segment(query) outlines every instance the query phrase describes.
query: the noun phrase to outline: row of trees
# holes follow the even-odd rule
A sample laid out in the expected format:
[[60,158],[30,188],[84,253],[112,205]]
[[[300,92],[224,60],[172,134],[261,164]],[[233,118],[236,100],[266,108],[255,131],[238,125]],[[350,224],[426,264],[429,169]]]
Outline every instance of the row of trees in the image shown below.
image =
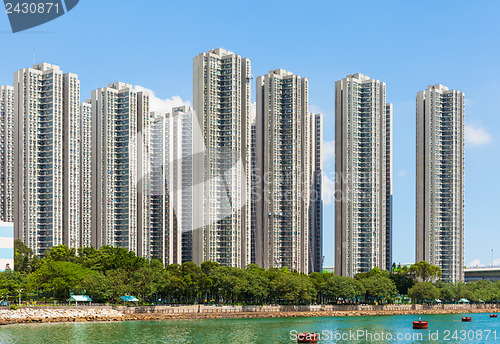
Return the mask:
[[283,269],[264,269],[252,264],[243,269],[222,266],[214,262],[204,262],[199,266],[190,262],[179,265],[175,264],[164,267],[159,260],[137,257],[134,253],[123,248],[105,246],[98,250],[93,248],[71,249],[65,246],[52,247],[41,260],[33,254],[21,241],[15,241],[15,271],[7,271],[0,274],[0,299],[21,297],[25,300],[67,300],[71,293],[88,295],[96,302],[115,302],[122,295],[136,295],[145,303],[160,302],[191,304],[195,303],[298,304],[352,302],[391,303],[397,295],[408,295],[417,300],[432,300],[439,297],[445,301],[455,301],[463,297],[476,301],[480,299],[491,302],[500,298],[500,284],[483,281],[474,283],[450,285],[438,281],[441,273],[437,267],[421,262],[408,267],[394,266],[391,272],[374,269],[370,272],[359,274],[354,278],[337,276],[331,273],[313,273],[307,275]]

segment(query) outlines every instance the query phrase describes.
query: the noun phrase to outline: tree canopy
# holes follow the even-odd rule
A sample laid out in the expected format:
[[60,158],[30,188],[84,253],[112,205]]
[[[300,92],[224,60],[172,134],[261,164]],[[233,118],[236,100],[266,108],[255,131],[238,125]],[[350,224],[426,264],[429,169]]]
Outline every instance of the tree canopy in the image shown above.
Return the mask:
[[389,271],[377,268],[358,274],[353,278],[335,275],[331,273],[312,273],[308,275],[285,269],[271,268],[267,270],[252,263],[243,269],[225,266],[210,261],[204,262],[199,266],[191,262],[164,266],[160,260],[137,257],[135,253],[124,248],[105,246],[99,249],[88,247],[75,250],[62,245],[53,247],[40,259],[20,241],[15,240],[15,271],[0,272],[0,299],[15,299],[47,301],[66,301],[71,293],[89,295],[95,303],[117,302],[119,297],[125,295],[136,295],[143,303],[179,303],[184,304],[207,303],[254,304],[304,304],[319,303],[328,304],[365,302],[370,303],[389,303],[398,295],[408,295],[417,302],[434,299],[440,297],[443,301],[454,302],[463,297],[475,302],[480,300],[491,301],[500,299],[500,282],[480,281],[466,284],[460,283],[451,285],[439,281],[440,269],[425,262],[420,262],[411,266],[395,266]]

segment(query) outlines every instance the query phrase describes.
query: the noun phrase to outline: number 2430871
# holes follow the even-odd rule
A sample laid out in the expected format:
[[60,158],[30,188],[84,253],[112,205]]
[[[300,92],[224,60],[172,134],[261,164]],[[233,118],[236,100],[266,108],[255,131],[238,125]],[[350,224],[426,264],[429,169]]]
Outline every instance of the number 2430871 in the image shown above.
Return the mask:
[[22,14],[42,14],[59,13],[59,3],[52,3],[48,2],[46,3],[16,3],[18,4],[7,3],[5,4],[6,8],[6,13],[9,14],[15,13]]

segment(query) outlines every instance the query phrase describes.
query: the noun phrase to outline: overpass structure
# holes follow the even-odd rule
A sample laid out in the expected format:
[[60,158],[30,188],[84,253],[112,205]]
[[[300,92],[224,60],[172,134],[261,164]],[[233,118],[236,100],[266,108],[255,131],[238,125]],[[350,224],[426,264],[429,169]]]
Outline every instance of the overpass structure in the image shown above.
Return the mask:
[[465,282],[480,280],[488,280],[495,281],[500,280],[500,267],[475,267],[471,268],[465,268]]

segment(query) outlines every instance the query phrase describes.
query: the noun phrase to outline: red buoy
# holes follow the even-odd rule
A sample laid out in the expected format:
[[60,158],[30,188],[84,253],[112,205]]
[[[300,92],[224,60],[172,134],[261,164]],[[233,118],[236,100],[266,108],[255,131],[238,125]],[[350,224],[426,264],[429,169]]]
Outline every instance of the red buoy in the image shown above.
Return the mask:
[[413,329],[428,329],[428,323],[427,321],[423,321],[419,320],[420,321],[413,321]]
[[490,317],[492,318],[496,318],[499,316],[496,314],[490,314]]
[[299,333],[297,336],[298,343],[317,343],[318,341],[318,334],[314,333]]
[[471,317],[462,317],[462,322],[471,322],[472,318],[471,320]]

